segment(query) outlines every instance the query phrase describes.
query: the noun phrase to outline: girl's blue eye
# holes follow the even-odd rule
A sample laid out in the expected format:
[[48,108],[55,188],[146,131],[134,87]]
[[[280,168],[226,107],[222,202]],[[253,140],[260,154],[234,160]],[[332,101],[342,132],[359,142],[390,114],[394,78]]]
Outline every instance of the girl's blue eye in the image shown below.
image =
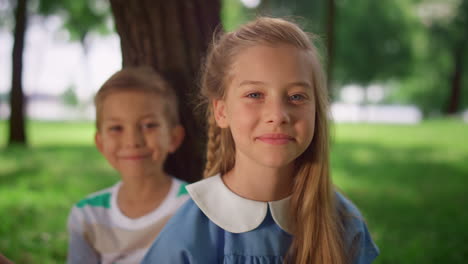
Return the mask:
[[291,101],[301,101],[305,100],[305,96],[301,94],[296,94],[292,95],[289,97]]
[[249,98],[256,99],[260,99],[262,97],[261,93],[255,92],[256,93],[251,93],[246,96]]

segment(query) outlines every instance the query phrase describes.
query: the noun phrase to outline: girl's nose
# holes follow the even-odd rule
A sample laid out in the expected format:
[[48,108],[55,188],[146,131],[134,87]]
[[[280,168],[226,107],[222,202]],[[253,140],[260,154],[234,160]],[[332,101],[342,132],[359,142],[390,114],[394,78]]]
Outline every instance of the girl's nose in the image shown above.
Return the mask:
[[277,125],[286,124],[290,122],[290,115],[289,110],[286,104],[286,103],[279,99],[274,99],[276,100],[272,100],[266,104],[265,110],[266,122],[268,123]]

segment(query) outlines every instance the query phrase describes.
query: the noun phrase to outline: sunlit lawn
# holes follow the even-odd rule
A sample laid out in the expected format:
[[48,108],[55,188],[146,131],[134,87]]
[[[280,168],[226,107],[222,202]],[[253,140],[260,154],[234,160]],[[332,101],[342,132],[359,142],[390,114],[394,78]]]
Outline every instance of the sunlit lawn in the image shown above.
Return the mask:
[[[381,255],[375,263],[465,263],[468,258],[468,211],[465,203],[468,184],[468,125],[455,121],[431,121],[415,126],[360,125],[341,124],[334,127],[334,138],[332,164],[335,182],[358,206],[365,216],[374,238],[381,249]],[[43,123],[33,122],[28,125],[31,146],[27,149],[21,148],[5,149],[6,134],[6,123],[0,121],[0,251],[18,263],[63,263],[66,255],[66,218],[71,205],[83,196],[113,183],[119,179],[92,145],[93,127],[92,123]]]

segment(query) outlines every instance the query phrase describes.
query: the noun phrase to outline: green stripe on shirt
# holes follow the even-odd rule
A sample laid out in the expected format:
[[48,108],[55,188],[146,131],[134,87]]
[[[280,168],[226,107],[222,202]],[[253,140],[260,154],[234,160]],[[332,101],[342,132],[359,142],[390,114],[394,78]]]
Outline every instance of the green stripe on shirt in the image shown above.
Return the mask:
[[111,193],[109,192],[101,194],[100,194],[96,196],[84,199],[80,201],[75,205],[80,208],[81,208],[87,205],[89,206],[98,207],[110,208],[110,201]]
[[185,187],[186,187],[187,184],[185,183],[181,183],[180,188],[179,186],[179,190],[177,196],[177,197],[181,197],[180,196],[188,194],[188,192]]

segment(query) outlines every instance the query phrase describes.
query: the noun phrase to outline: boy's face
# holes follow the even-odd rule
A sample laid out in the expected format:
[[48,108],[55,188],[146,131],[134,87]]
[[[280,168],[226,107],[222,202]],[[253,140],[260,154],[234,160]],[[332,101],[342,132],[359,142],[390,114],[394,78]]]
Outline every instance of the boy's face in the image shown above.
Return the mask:
[[164,107],[164,103],[157,95],[140,92],[130,91],[123,91],[109,94],[102,102],[100,117],[99,130],[96,134],[95,138],[96,146],[114,168],[119,171],[122,177],[139,177],[161,175],[163,174],[163,164],[168,154],[174,152],[182,141],[184,134],[183,128],[179,126],[172,127],[165,115]]

